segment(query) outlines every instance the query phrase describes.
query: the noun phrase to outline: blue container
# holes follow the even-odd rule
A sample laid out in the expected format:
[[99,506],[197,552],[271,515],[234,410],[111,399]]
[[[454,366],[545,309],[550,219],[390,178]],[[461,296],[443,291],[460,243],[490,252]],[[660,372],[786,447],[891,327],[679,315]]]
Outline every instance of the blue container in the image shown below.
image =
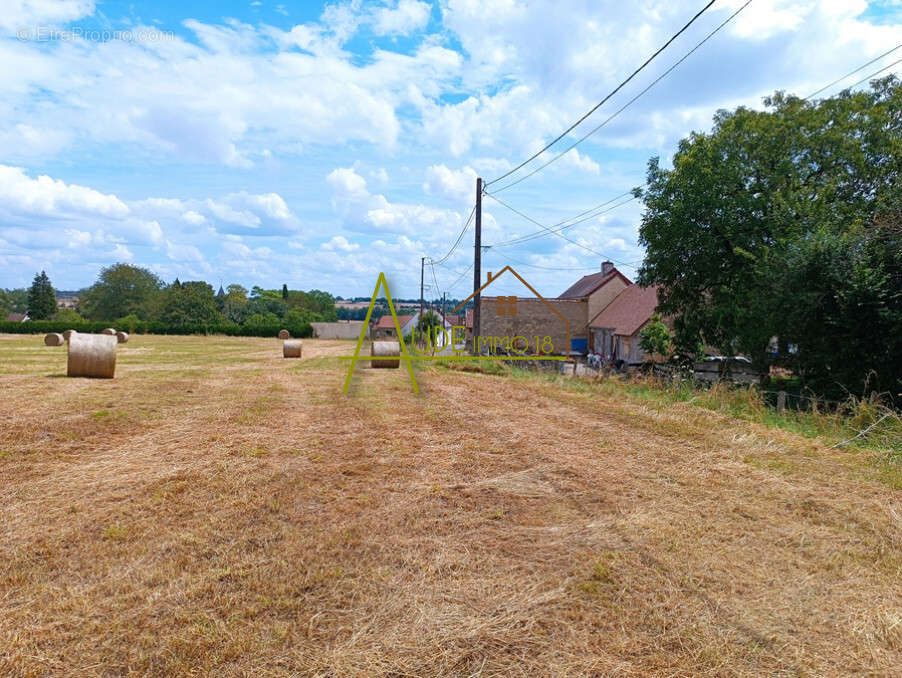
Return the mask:
[[572,352],[583,354],[587,353],[588,347],[587,342],[587,338],[572,338],[570,347]]

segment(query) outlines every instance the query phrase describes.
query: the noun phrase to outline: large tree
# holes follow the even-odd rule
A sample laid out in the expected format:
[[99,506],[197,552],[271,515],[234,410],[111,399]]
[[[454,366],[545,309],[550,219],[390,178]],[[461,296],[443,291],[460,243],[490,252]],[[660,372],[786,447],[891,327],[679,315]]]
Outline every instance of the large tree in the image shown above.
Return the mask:
[[113,321],[132,314],[143,320],[155,320],[160,311],[160,292],[164,283],[149,269],[122,263],[118,263],[102,269],[97,281],[85,293],[79,303],[83,315],[92,320]]
[[56,296],[50,280],[43,270],[38,274],[36,274],[32,284],[28,292],[28,314],[31,319],[36,320],[45,320],[50,318],[56,311]]
[[902,86],[892,77],[874,83],[870,90],[812,102],[779,93],[766,100],[767,111],[738,110],[717,112],[711,133],[694,133],[680,143],[671,169],[665,169],[656,158],[649,163],[640,241],[648,249],[639,282],[660,284],[660,311],[674,317],[678,344],[691,345],[700,339],[726,353],[744,352],[764,367],[770,338],[777,335],[785,349],[792,342],[793,352],[784,351],[781,359],[822,390],[863,392],[869,386],[895,387],[902,374],[874,345],[889,346],[902,330],[898,323],[898,258],[893,253],[892,227],[877,229],[876,222],[899,207],[902,186]]
[[175,325],[196,324],[210,325],[220,323],[223,319],[217,308],[216,299],[213,288],[208,283],[200,281],[179,283],[177,279],[172,285],[166,288],[164,294],[161,318],[164,322]]

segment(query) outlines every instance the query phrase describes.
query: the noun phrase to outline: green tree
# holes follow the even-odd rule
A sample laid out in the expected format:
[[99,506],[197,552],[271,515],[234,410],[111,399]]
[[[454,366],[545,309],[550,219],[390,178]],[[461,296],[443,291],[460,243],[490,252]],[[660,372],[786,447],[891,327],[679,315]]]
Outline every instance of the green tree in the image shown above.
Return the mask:
[[188,325],[192,324],[207,325],[221,323],[223,319],[217,308],[215,294],[212,286],[205,282],[199,281],[192,281],[178,284],[174,283],[165,289],[163,297],[164,301],[161,321],[175,325]]
[[248,302],[247,291],[243,286],[236,284],[230,284],[227,288],[223,306],[223,312],[226,318],[231,322],[239,324],[244,322],[248,314]]
[[[780,358],[802,369],[800,360],[807,355],[802,376],[809,382],[862,392],[865,378],[874,371],[889,378],[884,383],[894,384],[902,375],[866,347],[867,343],[892,345],[893,324],[893,258],[889,239],[871,237],[876,219],[899,208],[902,186],[902,87],[893,77],[874,82],[870,91],[842,94],[831,99],[810,102],[779,93],[765,100],[766,111],[718,111],[711,133],[694,133],[680,142],[671,170],[663,168],[656,157],[649,162],[640,239],[647,252],[639,277],[641,284],[660,284],[659,310],[673,319],[677,345],[694,345],[700,340],[726,354],[745,353],[762,369],[768,362],[768,343],[774,335],[799,347],[794,358],[787,354]],[[869,340],[849,333],[870,315],[881,318]],[[856,360],[839,359],[846,349],[858,356]],[[839,374],[838,359],[845,365]],[[833,266],[828,272],[817,266]]]
[[56,311],[56,296],[49,278],[43,270],[38,274],[36,274],[28,293],[28,313],[30,318],[34,320],[45,320],[50,318]]
[[13,303],[8,293],[4,290],[0,289],[0,320],[4,319],[8,314],[12,312],[13,307]]
[[649,356],[659,355],[665,358],[670,355],[672,348],[672,337],[669,330],[662,320],[660,314],[655,313],[640,332],[640,348]]
[[83,322],[84,318],[75,310],[70,308],[66,308],[57,310],[52,317],[53,320],[57,322],[64,322],[73,324]]
[[287,284],[283,284],[282,289],[282,294],[281,292],[282,298],[283,300],[287,300],[289,296],[289,292],[287,286]]
[[84,315],[91,320],[113,321],[119,318],[133,314],[143,320],[152,320],[157,318],[161,311],[161,291],[164,283],[151,270],[123,263],[118,263],[102,269],[97,281],[84,294],[79,305]]
[[27,310],[28,304],[28,290],[24,288],[18,288],[6,290],[6,295],[10,304],[10,312],[23,313]]

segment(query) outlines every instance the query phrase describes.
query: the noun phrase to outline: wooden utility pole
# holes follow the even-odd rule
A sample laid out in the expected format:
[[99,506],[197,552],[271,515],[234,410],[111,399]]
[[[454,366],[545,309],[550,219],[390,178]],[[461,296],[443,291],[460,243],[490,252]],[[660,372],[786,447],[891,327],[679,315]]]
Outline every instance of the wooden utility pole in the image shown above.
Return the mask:
[[422,318],[424,311],[424,267],[425,257],[421,257],[421,273],[420,296],[420,317]]
[[480,295],[477,291],[481,285],[481,239],[482,205],[483,181],[480,177],[476,179],[475,230],[474,257],[474,290],[475,294],[473,298],[473,352],[476,353],[480,331]]
[[445,320],[445,313],[446,303],[445,305],[446,294],[444,291],[443,293],[441,311],[442,317],[442,321],[444,324]]

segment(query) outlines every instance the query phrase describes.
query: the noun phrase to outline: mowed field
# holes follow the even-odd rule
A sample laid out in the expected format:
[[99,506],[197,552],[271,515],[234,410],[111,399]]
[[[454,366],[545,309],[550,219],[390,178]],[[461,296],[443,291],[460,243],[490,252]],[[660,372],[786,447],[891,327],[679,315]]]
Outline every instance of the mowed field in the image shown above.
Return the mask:
[[761,676],[901,675],[902,667],[902,511],[898,491],[881,481],[865,453],[828,449],[825,442],[731,418],[690,404],[664,404],[547,378],[499,376],[423,366],[417,370],[422,393],[414,395],[405,371],[358,368],[350,394],[340,392],[353,342],[305,340],[303,360],[283,360],[277,339],[136,336],[120,349],[116,380],[66,379],[65,348],[44,348],[40,337],[0,337],[0,676],[204,675],[219,676]]

